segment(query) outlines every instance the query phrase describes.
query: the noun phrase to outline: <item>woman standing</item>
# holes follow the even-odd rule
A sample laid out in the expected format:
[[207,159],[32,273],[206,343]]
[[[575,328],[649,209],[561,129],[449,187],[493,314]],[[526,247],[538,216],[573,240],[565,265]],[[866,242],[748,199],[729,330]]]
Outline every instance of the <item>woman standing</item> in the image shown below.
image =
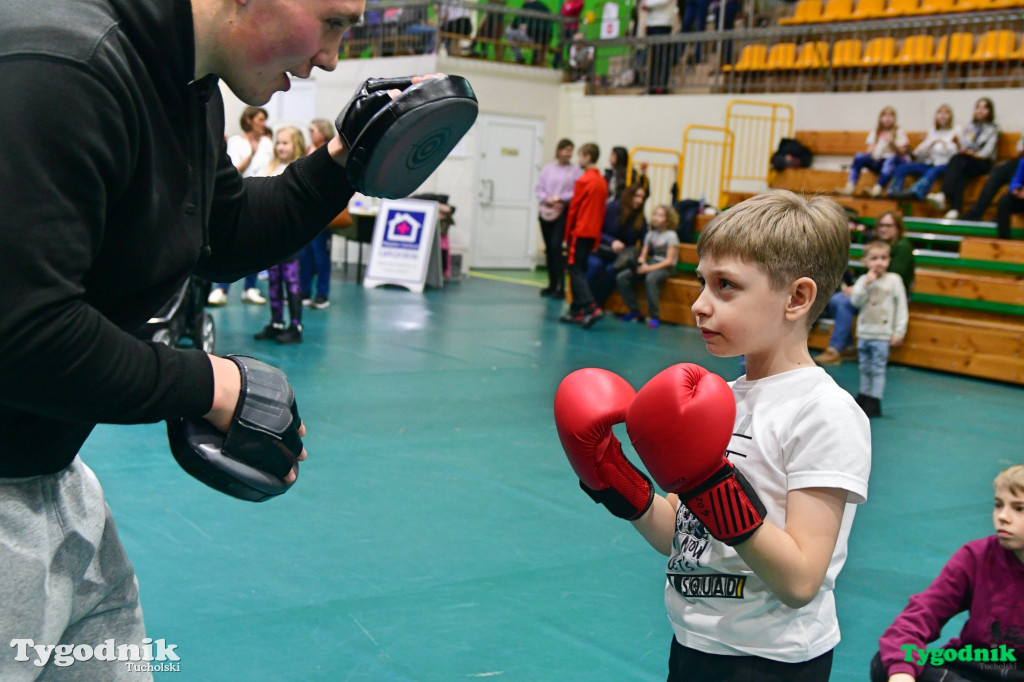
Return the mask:
[[[227,139],[227,152],[233,164],[243,177],[257,177],[274,157],[274,145],[267,127],[268,112],[264,109],[256,106],[247,106],[243,111],[239,122],[242,132]],[[261,305],[267,303],[257,287],[257,273],[245,277],[241,298],[243,302]],[[226,304],[229,283],[217,283],[212,289],[207,301],[208,305],[218,306]]]
[[564,298],[564,280],[565,266],[562,254],[562,245],[564,238],[567,205],[572,198],[575,183],[582,173],[581,168],[572,162],[574,143],[568,139],[562,139],[557,144],[555,161],[548,163],[542,170],[534,187],[539,204],[539,222],[545,245],[547,270],[549,281],[548,286],[540,291],[540,295],[560,299]]

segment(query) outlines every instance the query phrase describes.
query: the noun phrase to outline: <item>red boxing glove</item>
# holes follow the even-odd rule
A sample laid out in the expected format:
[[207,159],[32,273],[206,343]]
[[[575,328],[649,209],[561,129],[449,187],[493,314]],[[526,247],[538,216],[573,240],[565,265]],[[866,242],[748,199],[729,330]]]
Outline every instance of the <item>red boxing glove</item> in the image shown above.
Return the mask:
[[713,536],[729,545],[735,545],[747,539],[762,523],[766,511],[753,488],[725,456],[735,421],[735,400],[731,390],[725,381],[701,367],[691,364],[677,364],[659,373],[640,390],[628,409],[626,423],[631,442],[654,480],[666,491],[676,493]]
[[561,443],[570,463],[580,480],[580,486],[594,501],[604,504],[614,516],[630,520],[638,518],[652,505],[654,492],[651,481],[624,457],[621,446],[612,429],[614,424],[624,422],[628,408],[636,393],[630,384],[614,373],[602,369],[586,368],[572,373],[562,381],[556,393],[554,404],[555,421]]

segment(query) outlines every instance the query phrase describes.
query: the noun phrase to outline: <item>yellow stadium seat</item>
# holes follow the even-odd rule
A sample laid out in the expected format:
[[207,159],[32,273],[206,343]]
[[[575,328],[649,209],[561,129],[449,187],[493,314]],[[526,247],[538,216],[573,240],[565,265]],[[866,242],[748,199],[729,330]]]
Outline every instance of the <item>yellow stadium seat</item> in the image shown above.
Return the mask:
[[896,66],[912,66],[930,63],[934,50],[934,37],[930,35],[913,35],[907,37],[903,42],[900,49],[893,62]]
[[733,67],[733,71],[747,71],[764,70],[767,59],[767,46],[763,44],[752,44],[744,46],[740,54],[739,59]]
[[953,11],[962,12],[966,12],[987,10],[994,9],[994,5],[993,0],[957,0]]
[[821,15],[821,22],[839,22],[851,20],[853,11],[852,0],[827,0]]
[[973,47],[974,34],[967,32],[957,32],[950,35],[949,50],[946,59],[950,62],[954,62],[961,63],[971,61],[973,55],[972,51]]
[[829,49],[828,43],[824,41],[818,41],[801,44],[795,65],[795,69],[817,69],[827,67],[829,63],[828,53]]
[[857,0],[856,8],[852,15],[853,20],[865,20],[878,18],[886,16],[885,0]]
[[954,8],[954,0],[921,0],[921,4],[916,13],[920,15],[931,14],[939,14],[957,11]]
[[786,70],[795,68],[796,52],[796,45],[793,43],[777,43],[771,47],[767,59],[767,70]]
[[1016,34],[1009,30],[993,30],[987,32],[980,37],[974,51],[973,58],[974,62],[1009,61],[1016,52]]
[[890,0],[886,8],[885,17],[897,17],[917,14],[919,8],[919,4],[918,0]]
[[788,18],[783,18],[779,20],[779,24],[786,25],[820,22],[822,11],[822,0],[798,0],[793,16]]
[[862,48],[861,41],[856,39],[846,39],[837,41],[833,46],[832,61],[832,66],[838,68],[860,67],[861,63],[861,52]]
[[862,59],[862,65],[866,67],[883,66],[889,65],[894,62],[896,55],[896,48],[895,39],[890,36],[876,38],[869,40],[864,49],[864,55]]

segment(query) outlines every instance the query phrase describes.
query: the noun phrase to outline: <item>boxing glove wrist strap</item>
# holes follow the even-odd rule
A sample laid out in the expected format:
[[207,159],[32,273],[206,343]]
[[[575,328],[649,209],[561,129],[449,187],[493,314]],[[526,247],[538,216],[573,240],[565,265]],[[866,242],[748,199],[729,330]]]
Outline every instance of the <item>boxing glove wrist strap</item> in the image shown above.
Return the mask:
[[766,509],[753,488],[741,472],[726,460],[719,469],[698,487],[679,494],[682,500],[690,510],[705,526],[714,537],[728,545],[734,546],[748,539],[763,523]]

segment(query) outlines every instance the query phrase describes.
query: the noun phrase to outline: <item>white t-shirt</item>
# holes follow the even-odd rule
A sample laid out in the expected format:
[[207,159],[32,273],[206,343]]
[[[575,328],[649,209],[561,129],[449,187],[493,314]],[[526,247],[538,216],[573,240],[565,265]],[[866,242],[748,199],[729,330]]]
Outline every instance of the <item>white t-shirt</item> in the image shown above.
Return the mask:
[[252,158],[246,170],[242,173],[243,177],[253,177],[261,175],[262,169],[274,158],[274,142],[269,136],[262,137],[257,146],[257,150],[253,153],[249,139],[245,134],[239,134],[229,138],[227,142],[227,152],[232,162],[236,167],[252,153]]
[[729,460],[745,475],[767,509],[766,519],[781,528],[785,526],[787,491],[812,487],[841,488],[849,493],[835,550],[820,591],[808,605],[796,610],[781,603],[730,546],[715,540],[683,504],[678,505],[672,554],[668,560],[665,603],[676,639],[686,647],[718,655],[752,655],[784,662],[805,662],[830,650],[841,640],[832,589],[847,556],[847,543],[857,504],[866,501],[871,453],[868,417],[820,366],[794,370],[751,382],[742,377],[731,384],[737,405],[736,423],[728,452]]

